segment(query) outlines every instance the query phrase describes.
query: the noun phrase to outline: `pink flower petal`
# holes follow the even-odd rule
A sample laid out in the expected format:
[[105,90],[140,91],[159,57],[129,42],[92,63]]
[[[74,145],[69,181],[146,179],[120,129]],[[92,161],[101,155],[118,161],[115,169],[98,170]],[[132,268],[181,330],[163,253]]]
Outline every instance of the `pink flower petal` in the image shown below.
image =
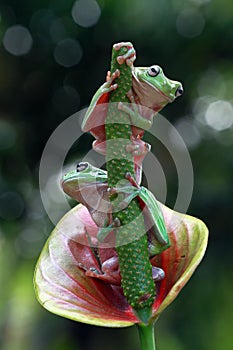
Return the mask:
[[[98,229],[92,220],[88,211],[84,206],[78,205],[66,214],[57,225],[43,249],[36,267],[34,280],[37,297],[39,301],[45,308],[54,313],[80,322],[109,327],[125,327],[140,322],[123,295],[121,287],[116,284],[108,283],[104,276],[99,276],[103,279],[90,277],[86,271],[93,269],[101,274],[101,268],[98,261],[89,245],[88,239],[95,239]],[[207,244],[208,232],[205,225],[198,219],[175,212],[166,207],[162,206],[167,228],[170,234],[171,247],[151,260],[152,264],[162,268],[166,274],[166,278],[157,284],[157,296],[153,308],[153,318],[156,319],[161,312],[172,302],[182,288],[187,282],[203,257]],[[102,262],[115,254],[113,248],[101,250]]]
[[174,300],[180,291],[188,281],[203,258],[208,242],[208,230],[204,223],[200,220],[191,216],[175,212],[163,205],[161,206],[172,246],[161,254],[156,256],[151,260],[152,265],[161,267],[165,272],[165,278],[158,285],[158,292],[156,300],[153,306],[153,318],[157,318],[162,311]]

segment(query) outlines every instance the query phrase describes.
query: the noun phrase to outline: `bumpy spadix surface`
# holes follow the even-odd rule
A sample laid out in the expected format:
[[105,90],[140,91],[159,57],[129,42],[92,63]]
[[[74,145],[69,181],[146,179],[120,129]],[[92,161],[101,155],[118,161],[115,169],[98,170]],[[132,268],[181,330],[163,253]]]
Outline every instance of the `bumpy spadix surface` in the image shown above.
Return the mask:
[[[66,214],[56,226],[42,251],[36,267],[34,280],[37,297],[40,303],[51,312],[81,322],[108,327],[125,327],[140,322],[127,302],[120,286],[114,285],[100,279],[88,276],[85,271],[91,268],[101,273],[100,267],[96,260],[92,250],[88,245],[88,236],[93,238],[97,233],[97,229],[86,208],[82,205],[78,205]],[[166,275],[165,279],[156,284],[157,296],[153,306],[153,319],[156,319],[159,315],[175,298],[191,276],[203,257],[207,245],[208,231],[203,222],[193,217],[174,212],[165,206],[161,205],[172,246],[159,255],[151,259],[152,265],[160,267],[165,271]],[[103,256],[110,257],[114,249],[109,248]]]

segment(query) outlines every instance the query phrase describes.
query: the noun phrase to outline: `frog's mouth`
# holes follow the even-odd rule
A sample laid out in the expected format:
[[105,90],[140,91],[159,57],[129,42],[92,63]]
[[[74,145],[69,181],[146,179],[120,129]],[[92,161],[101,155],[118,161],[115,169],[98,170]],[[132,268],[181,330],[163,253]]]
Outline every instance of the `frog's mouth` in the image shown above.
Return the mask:
[[95,208],[100,207],[101,200],[103,199],[103,195],[107,190],[108,186],[107,182],[103,182],[99,183],[94,181],[89,183],[83,182],[81,180],[74,177],[70,177],[69,179],[61,181],[61,185],[65,193],[75,200],[90,208]]
[[172,97],[167,95],[158,88],[151,84],[147,81],[143,80],[140,80],[135,72],[133,71],[132,77],[133,77],[132,83],[132,87],[133,91],[136,96],[139,103],[141,105],[145,107],[150,108],[154,110],[159,110],[164,106],[169,103],[173,102],[176,96]]
[[77,173],[75,171],[74,174],[70,176],[67,178],[64,177],[61,181],[61,185],[64,189],[64,185],[67,189],[68,187],[72,190],[75,188],[79,190],[79,191],[83,191],[86,188],[94,188],[101,187],[102,185],[106,186],[107,182],[106,179],[99,178],[93,177],[92,181],[88,181],[87,182],[86,177],[82,176],[77,177]]
[[[156,110],[160,107],[172,102],[179,96],[183,94],[183,89],[182,84],[176,81],[171,80],[165,77],[163,78],[169,82],[160,83],[161,86],[156,86],[156,79],[153,85],[149,80],[150,76],[148,67],[139,67],[138,69],[134,68],[132,71],[133,81],[132,80],[134,90],[136,95],[144,106],[152,108]],[[168,86],[167,92],[162,91],[162,87],[166,87],[166,85],[171,85],[170,90]],[[144,71],[144,74],[139,74],[138,70]],[[144,76],[144,75],[148,75],[148,79]]]

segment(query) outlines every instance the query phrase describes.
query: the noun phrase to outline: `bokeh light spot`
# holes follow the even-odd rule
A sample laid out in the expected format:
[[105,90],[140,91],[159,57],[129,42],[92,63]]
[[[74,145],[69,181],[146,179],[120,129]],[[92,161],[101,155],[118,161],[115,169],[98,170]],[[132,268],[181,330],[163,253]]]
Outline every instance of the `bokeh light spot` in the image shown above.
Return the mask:
[[30,21],[30,27],[33,33],[34,33],[41,36],[48,36],[48,32],[51,24],[56,18],[52,10],[48,9],[41,9],[37,11],[33,13],[33,14]]
[[50,27],[50,28],[49,32],[52,39],[55,43],[66,38],[67,36],[67,31],[66,31],[64,23],[62,19],[60,18],[58,18],[53,21]]
[[14,192],[4,192],[0,197],[0,216],[2,219],[9,220],[13,220],[19,218],[22,214],[24,210],[24,202],[22,198],[18,193]]
[[74,3],[72,10],[72,15],[74,22],[83,27],[90,27],[94,25],[98,22],[101,12],[100,8],[98,4],[95,0],[79,0]]
[[176,23],[177,30],[179,34],[185,37],[192,38],[197,36],[200,35],[204,28],[205,24],[205,20],[203,16],[198,10],[192,9],[186,9],[179,14],[177,18]]
[[74,39],[68,38],[65,39],[60,41],[57,45],[54,51],[54,57],[57,63],[65,67],[71,67],[77,65],[80,61],[82,57],[83,52],[81,47],[78,41]]
[[204,72],[203,73],[200,78],[199,82],[197,86],[198,92],[200,96],[206,95],[206,94],[214,96],[223,96],[226,92],[227,87],[226,86],[226,80],[225,80],[223,75],[218,71],[210,68]]
[[175,126],[179,133],[182,137],[188,149],[193,149],[198,146],[198,145],[201,140],[201,136],[199,131],[192,121],[189,121],[184,118],[183,118],[176,123]]
[[16,139],[16,132],[13,126],[8,123],[7,121],[1,120],[0,121],[0,150],[3,150],[11,148],[13,146],[14,146]]
[[214,96],[205,95],[207,96],[202,95],[204,96],[199,97],[194,101],[192,109],[192,112],[195,119],[196,124],[197,124],[204,127],[206,126],[205,114],[208,107],[210,103],[211,103],[217,100],[216,99]]
[[226,129],[230,128],[233,124],[233,108],[229,101],[219,100],[218,101],[212,102],[208,107],[205,114],[205,120],[207,124],[208,125],[212,128],[218,131],[226,130]]
[[27,28],[20,25],[16,25],[9,27],[6,31],[3,38],[3,44],[5,49],[10,53],[16,56],[19,56],[27,54],[30,50],[32,46],[33,42],[32,36]]

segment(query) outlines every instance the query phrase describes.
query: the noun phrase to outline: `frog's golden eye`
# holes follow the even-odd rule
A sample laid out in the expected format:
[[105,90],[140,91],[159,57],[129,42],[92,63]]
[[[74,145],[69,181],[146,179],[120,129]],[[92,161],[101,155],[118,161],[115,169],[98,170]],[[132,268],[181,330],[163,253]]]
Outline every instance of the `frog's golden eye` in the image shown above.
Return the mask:
[[88,166],[88,163],[86,162],[81,162],[77,165],[76,170],[78,172],[80,172],[86,170]]
[[148,72],[149,76],[153,77],[157,76],[160,72],[160,67],[156,65],[152,66],[148,69]]

